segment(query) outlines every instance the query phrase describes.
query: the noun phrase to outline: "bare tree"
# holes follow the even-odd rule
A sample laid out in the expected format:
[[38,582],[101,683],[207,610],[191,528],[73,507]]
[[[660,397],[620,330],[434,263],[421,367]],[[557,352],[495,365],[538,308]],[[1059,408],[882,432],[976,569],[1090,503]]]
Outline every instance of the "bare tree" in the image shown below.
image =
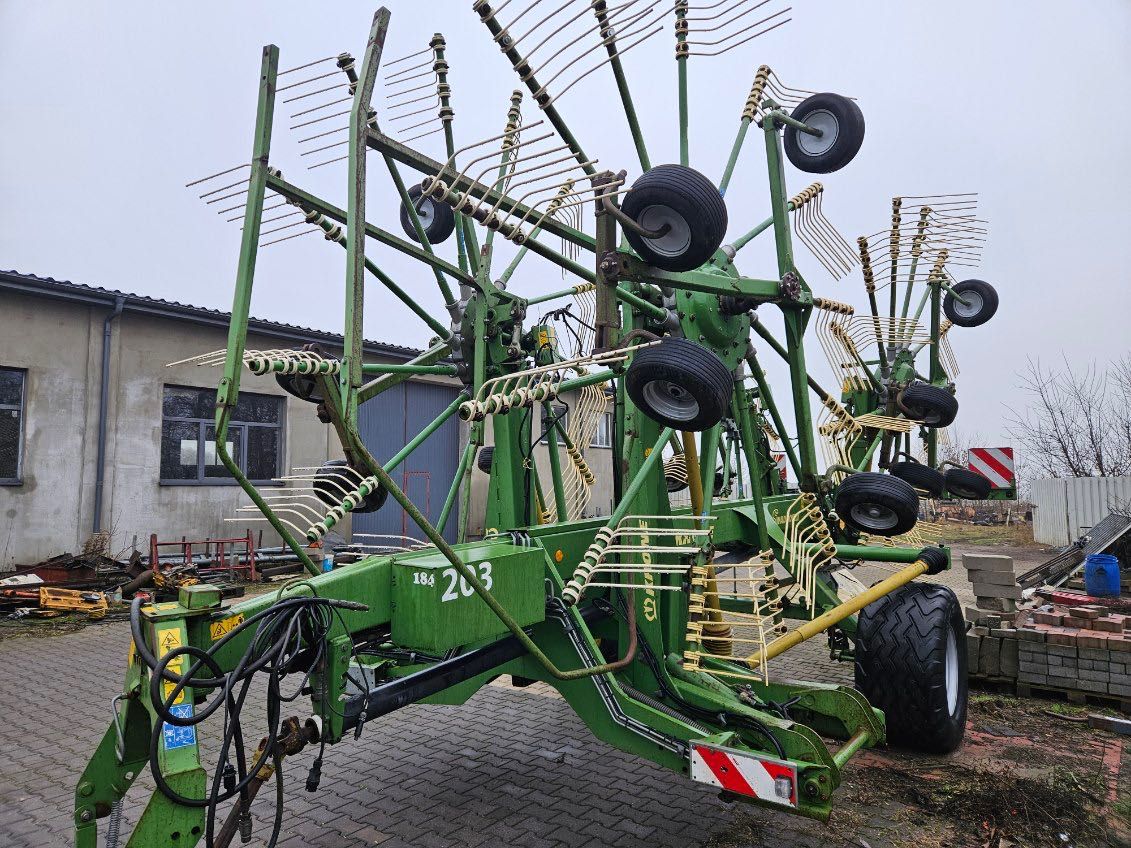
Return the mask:
[[1012,409],[1006,418],[1007,430],[1024,452],[1027,464],[1033,473],[1054,477],[1105,477],[1131,474],[1131,354],[1112,363],[1104,373],[1092,365],[1081,371],[1074,370],[1065,359],[1063,370],[1046,369],[1039,361],[1030,360],[1027,369],[1021,376],[1021,385],[1030,398],[1030,404],[1022,413]]

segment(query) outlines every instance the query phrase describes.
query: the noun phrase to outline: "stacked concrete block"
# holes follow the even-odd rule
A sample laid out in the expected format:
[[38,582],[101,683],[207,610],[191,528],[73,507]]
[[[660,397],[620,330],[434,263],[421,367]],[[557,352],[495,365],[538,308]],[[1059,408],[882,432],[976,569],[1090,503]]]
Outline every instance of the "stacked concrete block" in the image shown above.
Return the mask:
[[1016,580],[1012,558],[1004,555],[964,554],[962,558],[963,567],[967,570],[977,601],[977,608],[984,611],[1009,613],[1017,611],[1017,603],[1022,597],[1022,591]]

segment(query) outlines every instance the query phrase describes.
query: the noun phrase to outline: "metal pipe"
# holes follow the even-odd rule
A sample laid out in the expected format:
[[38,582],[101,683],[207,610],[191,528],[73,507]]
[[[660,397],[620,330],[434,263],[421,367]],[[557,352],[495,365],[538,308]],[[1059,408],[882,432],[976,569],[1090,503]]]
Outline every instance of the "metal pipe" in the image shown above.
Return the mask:
[[463,480],[469,469],[477,447],[474,440],[469,440],[464,452],[441,510],[437,523],[438,530],[443,533]]
[[[733,145],[723,174],[719,184],[719,194],[725,196],[730,181],[751,122],[751,120],[744,117],[740,122],[740,127]],[[773,223],[771,218],[768,223]]]
[[426,365],[392,364],[364,364],[362,373],[369,374],[398,374],[456,376],[458,371],[455,365]]
[[92,531],[96,533],[101,530],[105,466],[110,362],[110,349],[112,338],[112,322],[123,313],[125,298],[120,296],[115,299],[114,310],[104,319],[103,332],[97,443],[96,472],[93,512]]
[[619,286],[611,287],[615,296],[656,321],[665,321],[669,315],[669,311],[663,307],[657,306],[625,289]]

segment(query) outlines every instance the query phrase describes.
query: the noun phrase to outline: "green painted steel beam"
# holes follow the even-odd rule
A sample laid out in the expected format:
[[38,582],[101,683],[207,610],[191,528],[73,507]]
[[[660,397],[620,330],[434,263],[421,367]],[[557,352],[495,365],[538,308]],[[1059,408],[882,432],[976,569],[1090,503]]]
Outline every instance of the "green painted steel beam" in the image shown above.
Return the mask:
[[[366,235],[380,243],[393,248],[429,266],[438,268],[457,282],[470,285],[476,284],[474,278],[440,257],[430,254],[414,243],[407,241],[367,222],[365,226]],[[301,207],[317,211],[340,224],[346,224],[347,216],[345,211],[322,199],[286,181],[280,176],[269,176],[267,182],[270,189]]]
[[[445,171],[444,164],[422,154],[400,143],[378,131],[370,130],[368,143],[370,147],[429,176],[436,176]],[[595,248],[595,242],[593,238],[548,216],[542,218],[541,212],[536,212],[524,204],[516,204],[512,210],[515,217],[537,222],[541,217],[540,228],[592,252]],[[471,197],[494,205],[505,199],[505,195],[497,190],[474,181],[465,176],[456,181],[448,171],[443,174],[450,179],[443,179],[450,189],[464,193],[470,191]]]

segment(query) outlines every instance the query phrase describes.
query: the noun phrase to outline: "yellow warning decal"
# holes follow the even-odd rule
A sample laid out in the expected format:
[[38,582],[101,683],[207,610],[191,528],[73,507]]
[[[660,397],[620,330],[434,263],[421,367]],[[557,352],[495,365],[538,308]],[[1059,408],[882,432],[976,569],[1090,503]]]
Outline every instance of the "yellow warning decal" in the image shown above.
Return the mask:
[[158,629],[156,635],[156,639],[160,657],[170,651],[183,645],[179,627]]
[[244,614],[239,614],[209,624],[209,629],[210,635],[213,641],[217,641],[243,622],[244,618]]
[[[182,646],[183,644],[179,627],[159,628],[156,632],[156,638],[159,656],[161,657],[173,650]],[[169,672],[175,675],[181,675],[184,671],[184,662],[187,656],[181,655],[170,661],[166,667]],[[165,699],[169,698],[176,684],[166,680],[162,682]],[[180,703],[184,700],[185,694],[183,689],[178,695],[174,703]]]

